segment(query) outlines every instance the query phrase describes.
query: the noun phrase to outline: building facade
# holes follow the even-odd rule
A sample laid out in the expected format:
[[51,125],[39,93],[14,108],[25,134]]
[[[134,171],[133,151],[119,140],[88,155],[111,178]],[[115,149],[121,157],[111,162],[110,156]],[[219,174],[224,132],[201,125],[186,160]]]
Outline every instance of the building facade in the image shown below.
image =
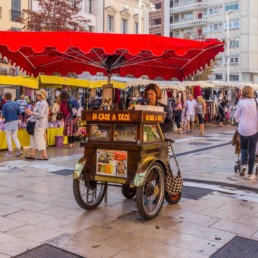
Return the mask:
[[[104,0],[103,24],[103,28],[104,28],[103,32],[108,33],[136,34],[141,33],[139,34],[144,34],[149,33],[149,12],[150,2],[147,0]],[[101,17],[98,18],[101,19]]]
[[258,83],[258,32],[257,28],[258,24],[258,0],[253,0],[172,0],[170,3],[170,36],[172,37],[197,39],[216,38],[226,41],[225,52],[219,55],[216,60],[216,64],[211,79],[214,80],[228,81],[228,72],[229,74],[229,81],[242,82],[249,82]]
[[0,30],[4,31],[8,30],[19,31],[22,29],[23,25],[19,22],[18,21],[19,17],[21,17],[22,11],[24,9],[28,9],[29,7],[29,0],[0,0]]

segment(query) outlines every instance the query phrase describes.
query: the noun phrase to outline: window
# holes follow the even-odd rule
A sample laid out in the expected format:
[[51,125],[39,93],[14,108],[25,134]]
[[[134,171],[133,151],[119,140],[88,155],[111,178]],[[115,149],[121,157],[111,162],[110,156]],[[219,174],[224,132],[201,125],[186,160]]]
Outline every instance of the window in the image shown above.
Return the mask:
[[114,17],[110,15],[108,15],[107,30],[107,31],[112,32],[114,31]]
[[138,22],[135,22],[135,34],[138,34],[139,32],[139,26]]
[[215,74],[215,80],[222,80],[222,74]]
[[160,2],[161,3],[156,3],[155,6],[156,11],[157,10],[162,8],[162,3]]
[[222,65],[222,57],[217,57],[216,60],[216,64],[220,65],[221,63]]
[[225,6],[225,11],[235,10],[239,10],[239,4],[237,3],[233,4],[229,4]]
[[229,81],[239,81],[239,75],[237,74],[232,74],[234,75],[231,74],[229,79],[231,80]]
[[234,29],[239,28],[239,20],[231,20],[229,23],[229,27],[230,29]]
[[185,20],[189,20],[193,19],[193,15],[192,12],[189,12],[185,14]]
[[177,5],[179,4],[179,0],[174,0],[174,4]]
[[92,0],[89,0],[89,12],[91,15],[92,11]]
[[170,8],[173,8],[173,1],[171,0],[170,3]]
[[230,64],[238,64],[239,62],[239,57],[238,56],[236,57],[230,57]]
[[126,19],[122,19],[122,26],[121,30],[123,34],[126,34],[127,32],[127,20]]
[[174,22],[179,22],[179,15],[175,15],[174,18]]
[[236,37],[236,39],[231,39],[229,43],[229,45],[231,48],[235,47],[239,47],[239,37]]
[[12,0],[11,7],[11,21],[17,21],[21,16],[21,0]]
[[11,26],[10,31],[21,31],[21,28],[12,27]]
[[161,23],[161,18],[156,18],[158,19],[154,19],[150,21],[150,25],[153,26],[160,25]]
[[185,3],[188,4],[193,2],[193,0],[185,0]]
[[217,22],[219,23],[214,23],[213,26],[213,30],[215,31],[219,31],[223,29],[223,23],[221,22]]
[[175,30],[177,31],[174,31],[174,36],[179,36],[179,30]]

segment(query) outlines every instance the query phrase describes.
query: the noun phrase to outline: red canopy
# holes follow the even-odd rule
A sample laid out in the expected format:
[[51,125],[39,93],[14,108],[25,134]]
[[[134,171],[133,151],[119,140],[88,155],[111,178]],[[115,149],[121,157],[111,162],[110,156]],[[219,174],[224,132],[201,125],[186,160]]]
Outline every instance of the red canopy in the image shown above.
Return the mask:
[[224,44],[216,39],[211,39],[204,41],[197,41],[164,37],[153,35],[121,34],[109,34],[78,32],[15,32],[5,31],[0,33],[0,52],[3,57],[7,57],[12,64],[14,63],[22,68],[28,74],[36,76],[40,73],[51,74],[57,72],[65,75],[70,72],[79,74],[85,71],[89,71],[92,75],[102,71],[105,75],[110,74],[119,74],[123,76],[130,74],[139,77],[146,74],[151,79],[160,76],[168,80],[172,78],[176,78],[180,80],[202,68],[207,64],[220,52],[224,50]]

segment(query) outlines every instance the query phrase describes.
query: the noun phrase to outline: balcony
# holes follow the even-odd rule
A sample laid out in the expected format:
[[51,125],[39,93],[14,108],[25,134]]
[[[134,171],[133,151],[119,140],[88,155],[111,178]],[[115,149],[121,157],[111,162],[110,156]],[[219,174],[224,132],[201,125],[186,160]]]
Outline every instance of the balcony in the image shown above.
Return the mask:
[[11,9],[10,12],[10,20],[13,22],[20,22],[20,21],[22,17],[22,12],[20,11]]
[[195,19],[193,20],[181,22],[170,24],[170,29],[173,30],[178,29],[182,29],[192,27],[200,26],[204,26],[208,25],[208,20],[206,19]]
[[196,3],[187,5],[178,6],[170,9],[170,14],[175,14],[187,12],[197,10],[207,9],[208,7],[208,6],[207,2],[200,2]]

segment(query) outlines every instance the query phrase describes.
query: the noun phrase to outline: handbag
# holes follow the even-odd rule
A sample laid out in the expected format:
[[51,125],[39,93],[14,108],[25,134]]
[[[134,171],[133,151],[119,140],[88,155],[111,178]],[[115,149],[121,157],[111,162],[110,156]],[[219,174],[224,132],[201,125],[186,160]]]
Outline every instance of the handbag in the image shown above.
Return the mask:
[[36,121],[32,121],[28,120],[26,126],[26,131],[27,131],[29,135],[34,135],[34,133]]
[[[176,156],[173,149],[172,144],[170,139],[168,139],[167,142],[167,146],[171,148],[172,153],[177,167],[177,175],[175,176],[174,177],[168,161],[168,165],[167,163],[169,173],[167,174],[166,181],[166,190],[168,194],[172,195],[176,195],[182,192],[183,186],[183,177],[182,177],[178,162],[176,158]],[[169,157],[168,160],[169,162]]]

